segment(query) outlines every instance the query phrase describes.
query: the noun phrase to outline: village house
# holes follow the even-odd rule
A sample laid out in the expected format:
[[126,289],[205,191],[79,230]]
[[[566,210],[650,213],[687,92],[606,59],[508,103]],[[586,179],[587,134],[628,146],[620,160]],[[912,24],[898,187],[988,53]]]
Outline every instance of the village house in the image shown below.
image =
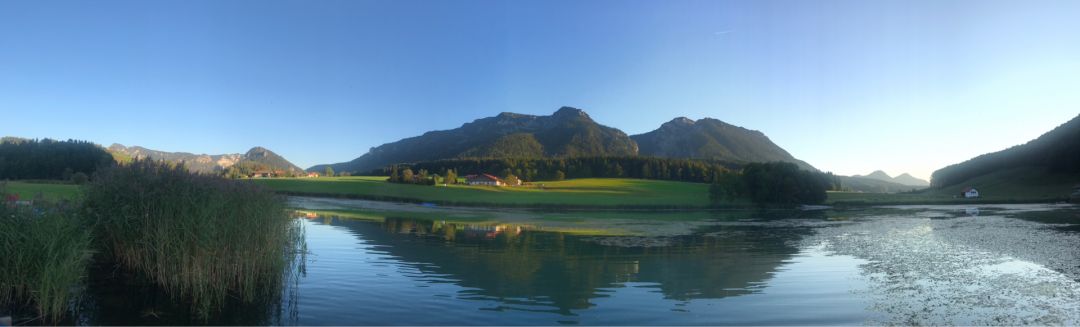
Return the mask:
[[504,186],[505,182],[498,178],[489,174],[480,174],[478,175],[469,175],[465,176],[466,184],[471,185]]
[[262,170],[251,173],[251,178],[268,178],[273,176],[272,172],[268,170]]
[[961,194],[964,198],[979,198],[980,196],[979,191],[973,187],[969,186],[962,191]]
[[308,172],[306,175],[306,177],[311,178],[316,178],[320,176],[320,174],[316,172]]

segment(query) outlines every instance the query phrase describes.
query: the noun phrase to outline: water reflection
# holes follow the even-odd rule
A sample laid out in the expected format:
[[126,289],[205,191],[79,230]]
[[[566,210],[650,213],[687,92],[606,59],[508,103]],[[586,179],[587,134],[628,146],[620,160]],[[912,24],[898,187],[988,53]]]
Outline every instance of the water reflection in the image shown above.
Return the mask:
[[543,231],[534,226],[505,224],[473,224],[388,217],[382,224],[329,217],[316,222],[347,228],[351,233],[402,261],[414,263],[423,274],[445,276],[468,290],[464,299],[502,300],[504,309],[514,309],[521,306],[569,315],[574,311],[592,307],[591,299],[606,296],[602,290],[629,282],[651,284],[668,299],[685,300],[701,298],[721,298],[758,292],[777,269],[799,251],[793,244],[809,230],[787,229],[762,232],[760,226],[716,226],[691,235],[653,239],[648,242],[662,242],[662,246],[613,237],[595,237]]
[[[544,325],[556,324],[659,325],[731,324],[744,325],[828,324],[1076,324],[1080,316],[1080,233],[1076,233],[1080,214],[1074,207],[1054,208],[1021,205],[998,208],[980,206],[976,217],[960,206],[906,206],[842,211],[689,213],[694,219],[680,219],[679,214],[600,213],[594,214],[566,213],[535,219],[516,212],[502,218],[462,221],[461,216],[440,218],[439,211],[424,209],[425,218],[366,213],[359,219],[303,213],[310,253],[306,274],[278,299],[228,308],[210,324],[395,325]],[[133,278],[122,275],[93,285],[84,324],[190,324],[184,306],[173,303],[165,296],[130,282]]]

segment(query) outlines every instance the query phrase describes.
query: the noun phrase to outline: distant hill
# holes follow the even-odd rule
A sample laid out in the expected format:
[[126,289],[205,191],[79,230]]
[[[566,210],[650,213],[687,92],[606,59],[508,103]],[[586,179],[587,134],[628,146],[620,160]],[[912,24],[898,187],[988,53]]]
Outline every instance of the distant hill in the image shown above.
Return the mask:
[[711,159],[733,162],[763,162],[778,161],[794,163],[803,169],[816,171],[816,169],[804,161],[797,159],[773,142],[761,132],[729,124],[716,119],[706,118],[695,121],[684,117],[678,117],[662,125],[657,129],[647,133],[630,136],[639,146],[639,155],[678,158]]
[[837,176],[840,180],[842,190],[847,191],[873,193],[892,193],[905,192],[924,188],[924,186],[903,185],[895,182],[882,180],[863,176]]
[[256,146],[251,149],[242,156],[239,163],[253,163],[265,166],[273,170],[284,170],[294,172],[302,172],[303,169],[293,164],[281,156],[263,147]]
[[1035,192],[1032,187],[1039,186],[1035,189],[1050,190],[1067,195],[1073,185],[1080,183],[1080,115],[1029,142],[1000,151],[978,156],[969,160],[942,168],[932,174],[932,187],[941,190],[951,190],[969,186],[980,188],[980,193],[991,194],[984,191],[986,185],[992,185],[1001,192]]
[[304,171],[270,150],[260,147],[254,147],[244,154],[222,154],[218,155],[196,154],[184,152],[167,152],[149,149],[138,146],[127,147],[120,144],[112,144],[107,150],[119,161],[150,158],[156,160],[172,163],[183,163],[189,171],[203,173],[219,173],[230,167],[240,164],[248,164],[266,167],[273,170],[281,170],[295,172]]
[[882,170],[877,170],[865,176],[855,175],[851,177],[856,178],[865,178],[898,184],[908,186],[912,186],[920,188],[928,187],[930,183],[924,180],[916,178],[907,173],[904,173],[894,178],[890,176]]
[[367,153],[349,162],[309,167],[308,171],[322,171],[328,166],[339,172],[365,172],[398,163],[409,163],[442,159],[491,157],[525,157],[618,156],[632,156],[638,153],[637,145],[622,131],[596,123],[582,110],[569,107],[562,107],[550,116],[538,116],[504,112],[494,117],[482,118],[450,130],[428,132],[423,135],[404,139],[373,148]]
[[899,184],[906,185],[916,186],[921,187],[926,187],[930,186],[930,182],[925,180],[914,177],[907,173],[904,173],[900,175],[893,178],[893,181]]

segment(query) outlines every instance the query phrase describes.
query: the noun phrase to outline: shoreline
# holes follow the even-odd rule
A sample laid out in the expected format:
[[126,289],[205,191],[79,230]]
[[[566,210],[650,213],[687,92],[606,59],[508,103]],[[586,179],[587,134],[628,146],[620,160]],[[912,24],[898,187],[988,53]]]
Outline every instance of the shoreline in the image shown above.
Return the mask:
[[1069,198],[1058,198],[990,200],[974,200],[952,199],[940,201],[878,201],[874,202],[860,201],[841,201],[816,205],[784,206],[732,205],[688,206],[672,205],[668,206],[654,205],[589,205],[567,204],[518,204],[428,200],[404,197],[376,195],[329,193],[284,191],[273,191],[281,195],[334,199],[351,199],[415,204],[420,205],[429,204],[442,207],[456,207],[506,209],[524,209],[542,211],[629,211],[656,212],[707,211],[742,210],[820,210],[899,205],[975,205],[1072,203]]

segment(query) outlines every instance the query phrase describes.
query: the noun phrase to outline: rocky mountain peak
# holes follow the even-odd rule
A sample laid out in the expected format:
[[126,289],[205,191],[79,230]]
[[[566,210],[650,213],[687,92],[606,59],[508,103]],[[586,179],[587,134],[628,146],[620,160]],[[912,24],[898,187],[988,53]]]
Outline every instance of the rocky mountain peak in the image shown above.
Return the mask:
[[565,106],[562,107],[552,114],[553,117],[558,117],[562,118],[564,117],[568,118],[579,117],[589,118],[588,114],[582,110],[577,108]]

